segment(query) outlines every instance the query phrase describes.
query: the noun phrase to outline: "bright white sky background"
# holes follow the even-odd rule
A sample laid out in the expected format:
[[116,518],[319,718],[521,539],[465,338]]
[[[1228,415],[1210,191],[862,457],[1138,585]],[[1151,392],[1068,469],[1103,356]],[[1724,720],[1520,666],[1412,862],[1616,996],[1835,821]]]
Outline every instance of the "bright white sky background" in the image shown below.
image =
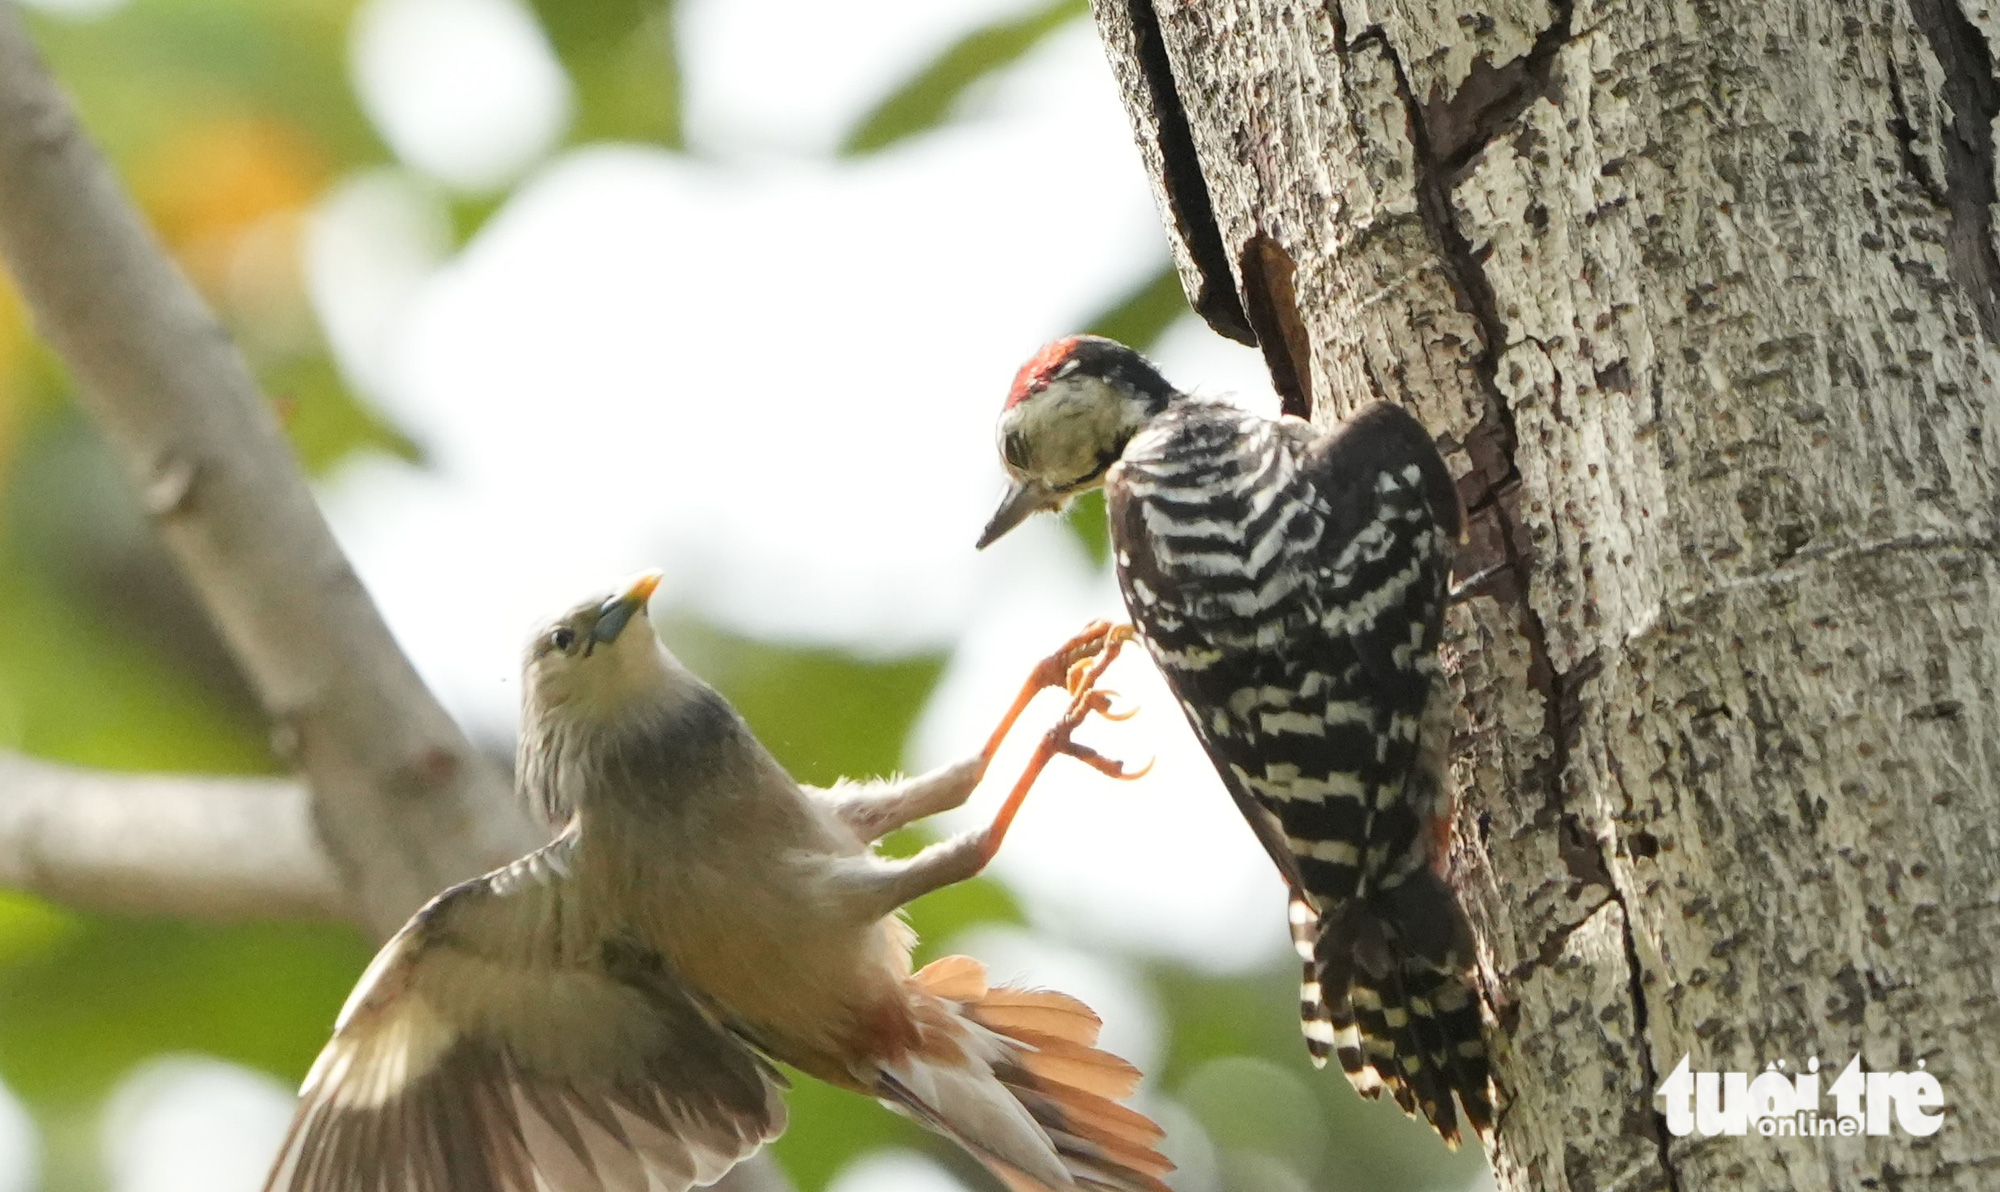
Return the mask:
[[[569,119],[568,83],[520,0],[370,0],[352,31],[352,80],[402,165],[342,181],[318,207],[307,246],[311,294],[350,381],[433,453],[427,470],[379,459],[353,463],[321,490],[329,516],[400,640],[455,715],[489,737],[512,734],[519,643],[531,621],[645,566],[668,572],[660,600],[761,638],[835,645],[876,657],[947,649],[947,675],[907,748],[912,769],[976,749],[1033,661],[1095,616],[1122,616],[1115,588],[1053,519],[1039,518],[982,555],[971,544],[1002,489],[991,426],[1013,371],[1041,342],[1076,328],[1163,263],[1164,239],[1107,66],[1087,22],[1074,24],[986,88],[950,126],[861,161],[836,161],[831,151],[878,99],[969,29],[1040,5],[1005,0],[683,0],[678,10],[693,157],[614,146],[547,157]],[[1225,970],[1267,962],[1284,948],[1280,888],[1150,668],[1133,656],[1111,683],[1146,707],[1139,720],[1087,734],[1114,756],[1160,758],[1148,780],[1117,785],[1066,761],[1051,767],[995,867],[1028,907],[1036,929],[965,941],[996,968],[1077,992],[1105,1013],[1111,1043],[1143,1064],[1159,1052],[1158,1010],[1100,943]],[[188,1060],[136,1073],[107,1119],[107,1150],[120,1192],[254,1189],[263,1160],[217,1169],[218,1152],[269,1153],[286,1119],[289,1091],[229,1066]],[[1187,319],[1155,353],[1172,380],[1275,407],[1258,357]],[[521,190],[458,257],[448,259],[442,193],[501,186],[527,174]],[[959,1185],[920,1157],[887,1154],[842,1178],[837,1192],[948,1192]],[[0,1192],[30,1188],[11,1110],[0,1096]],[[1187,1118],[1186,1188],[1212,1186],[1214,1162]],[[41,7],[88,14],[119,0],[40,0]],[[961,821],[989,815],[1000,791],[988,790]]]

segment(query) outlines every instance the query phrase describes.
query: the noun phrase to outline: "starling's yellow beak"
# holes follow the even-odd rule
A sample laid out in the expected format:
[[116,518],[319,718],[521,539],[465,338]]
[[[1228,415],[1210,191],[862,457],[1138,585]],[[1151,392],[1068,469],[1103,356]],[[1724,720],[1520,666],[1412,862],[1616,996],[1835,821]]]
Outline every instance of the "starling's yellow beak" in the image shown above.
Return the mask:
[[1038,478],[1028,478],[1015,481],[987,525],[976,544],[976,549],[983,549],[1035,513],[1045,510],[1060,510],[1066,499]]
[[656,569],[641,573],[628,583],[623,592],[610,598],[600,607],[598,619],[592,631],[593,639],[606,644],[614,641],[636,615],[642,612],[662,581],[663,573]]

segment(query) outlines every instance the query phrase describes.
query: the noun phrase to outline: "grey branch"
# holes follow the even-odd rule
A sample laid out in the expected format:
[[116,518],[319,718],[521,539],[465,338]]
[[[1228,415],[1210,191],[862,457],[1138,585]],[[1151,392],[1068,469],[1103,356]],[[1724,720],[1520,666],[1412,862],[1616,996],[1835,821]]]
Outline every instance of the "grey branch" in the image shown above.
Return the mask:
[[0,752],[0,882],[71,906],[117,913],[164,914],[204,919],[339,918],[349,914],[349,902],[314,836],[305,787],[287,779],[113,773],[73,768]]
[[[39,328],[76,377],[82,403],[106,437],[167,546],[218,627],[272,720],[278,751],[298,766],[307,782],[109,776],[11,759],[0,773],[0,880],[84,906],[208,915],[285,911],[318,916],[343,910],[384,938],[438,889],[516,857],[538,842],[495,768],[474,750],[403,656],[322,518],[270,409],[233,342],[145,226],[38,56],[12,0],[0,0],[0,247]],[[788,1192],[789,1184],[766,1158],[742,1165],[718,1186],[742,1192]]]
[[143,223],[34,50],[16,6],[0,0],[0,245],[42,333],[80,384],[80,400],[106,437],[163,539],[206,607],[272,719],[279,752],[300,768],[311,787],[314,823],[363,923],[384,937],[436,890],[513,857],[534,843],[496,770],[475,752],[402,655],[324,521],[272,413],[234,344]]

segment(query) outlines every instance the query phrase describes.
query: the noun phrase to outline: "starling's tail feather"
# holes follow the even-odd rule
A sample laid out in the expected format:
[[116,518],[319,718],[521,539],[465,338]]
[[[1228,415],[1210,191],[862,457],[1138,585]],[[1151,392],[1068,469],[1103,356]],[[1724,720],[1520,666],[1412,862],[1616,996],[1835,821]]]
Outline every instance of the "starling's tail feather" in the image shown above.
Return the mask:
[[[1373,1098],[1386,1090],[1406,1113],[1424,1118],[1450,1146],[1459,1143],[1459,1113],[1482,1138],[1491,1134],[1493,1094],[1479,998],[1473,985],[1469,929],[1447,886],[1426,869],[1391,890],[1349,902],[1324,921],[1306,920],[1316,931],[1302,1004],[1309,1049],[1316,1051],[1314,1034],[1324,1036],[1358,1093]],[[1294,939],[1301,938],[1301,908],[1295,900]]]
[[1155,1150],[1163,1131],[1143,1115],[1120,1103],[1137,1088],[1140,1075],[1129,1063],[1094,1047],[1101,1020],[1082,1003],[1060,993],[988,986],[983,967],[968,957],[947,957],[914,975],[914,988],[948,1011],[953,1044],[916,1052],[882,1073],[882,1095],[893,1104],[956,1140],[980,1157],[1012,1192],[1169,1192],[1161,1179],[1173,1165]]

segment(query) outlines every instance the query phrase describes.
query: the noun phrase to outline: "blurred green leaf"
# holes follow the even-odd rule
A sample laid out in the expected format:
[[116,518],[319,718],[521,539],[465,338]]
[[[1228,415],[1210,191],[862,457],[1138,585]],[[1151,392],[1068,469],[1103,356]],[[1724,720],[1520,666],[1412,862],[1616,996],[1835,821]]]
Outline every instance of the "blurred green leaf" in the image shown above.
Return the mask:
[[321,476],[354,451],[378,450],[412,463],[421,463],[424,455],[418,446],[348,388],[327,355],[317,353],[294,358],[263,372],[262,383],[277,406],[279,416],[301,464],[309,475]]
[[301,1078],[329,1034],[335,1014],[373,951],[358,932],[341,926],[295,924],[211,925],[175,921],[78,916],[75,928],[49,948],[0,970],[0,1068],[9,1084],[31,1101],[96,1097],[131,1064],[161,1051],[197,1051],[261,1068],[290,1080]]
[[895,1114],[871,1098],[806,1077],[796,1076],[787,1097],[790,1125],[773,1147],[786,1173],[803,1192],[818,1192],[844,1167],[867,1152],[886,1147],[900,1147],[923,1151],[930,1149],[930,1136],[922,1128]]
[[0,745],[72,762],[109,768],[248,772],[273,768],[261,716],[209,622],[178,575],[97,432],[72,405],[39,405],[20,436],[0,506]]
[[1202,1066],[1216,1059],[1242,1055],[1286,1055],[1295,1050],[1301,1063],[1306,1062],[1298,1024],[1296,964],[1233,977],[1219,977],[1158,964],[1149,970],[1152,984],[1171,1023],[1167,1046],[1156,1075],[1171,1087],[1179,1084]]
[[348,21],[359,0],[135,0],[105,17],[88,23],[40,17],[32,24],[37,43],[77,101],[89,131],[124,168],[189,125],[253,110],[310,131],[332,162],[348,165],[386,160],[387,152],[362,112],[348,79]]
[[[1221,1145],[1252,1148],[1278,1144],[1257,1141],[1258,1124],[1227,1108],[1235,1096],[1203,1085],[1210,1066],[1220,1061],[1235,1081],[1245,1071],[1243,1056],[1275,1067],[1288,1082],[1295,1080],[1314,1093],[1313,1112],[1324,1125],[1328,1162],[1312,1184],[1320,1189],[1367,1189],[1371,1192],[1440,1192],[1465,1188],[1484,1163],[1476,1143],[1454,1153],[1441,1146],[1428,1127],[1405,1117],[1391,1100],[1367,1101],[1358,1096],[1335,1066],[1315,1070],[1307,1056],[1297,1021],[1297,966],[1287,963],[1233,977],[1200,974],[1174,966],[1156,965],[1148,972],[1168,1017],[1167,1051],[1155,1074],[1174,1097],[1186,1097]],[[1280,1157],[1298,1161],[1299,1151],[1279,1145]]]
[[576,89],[577,115],[569,134],[572,143],[611,140],[649,143],[676,150],[684,147],[680,72],[672,4],[666,0],[595,0],[587,4],[569,0],[532,0],[534,9]]
[[482,194],[453,194],[448,198],[447,211],[450,223],[451,242],[455,248],[464,248],[507,203],[513,197],[511,192],[501,191]]
[[582,4],[564,0],[531,0],[531,5],[558,55],[566,60],[573,55],[594,55],[614,50],[623,44],[638,30],[672,6],[665,0],[596,0]]
[[872,153],[943,123],[955,103],[975,84],[1019,60],[1054,31],[1089,12],[1085,0],[1057,0],[1023,16],[994,22],[968,33],[927,66],[880,101],[849,134],[839,149],[844,156]]
[[1101,568],[1109,563],[1111,548],[1108,526],[1108,511],[1102,489],[1093,489],[1071,500],[1065,515],[1065,522],[1084,548],[1094,565]]
[[1189,311],[1177,269],[1170,263],[1138,287],[1119,298],[1087,324],[1087,333],[1117,340],[1140,351],[1146,350],[1179,318]]
[[42,576],[0,564],[0,745],[77,764],[119,769],[153,769],[243,773],[267,770],[271,766],[266,742],[258,730],[230,712],[208,688],[128,640],[41,584]]
[[931,893],[906,908],[906,915],[919,940],[915,961],[920,966],[947,954],[946,945],[972,926],[991,923],[1018,925],[1026,922],[1022,912],[1006,887],[990,877],[981,876]]
[[892,773],[898,768],[906,738],[942,670],[943,658],[932,654],[875,663],[826,648],[785,646],[745,638],[681,612],[660,618],[661,637],[686,664],[727,696],[783,765],[802,781],[824,787],[843,777],[863,778]]
[[44,1187],[50,1190],[100,1187],[95,1130],[96,1105],[130,1067],[161,1052],[199,1052],[264,1069],[289,1082],[300,1079],[329,1033],[334,1015],[371,952],[356,932],[337,927],[293,925],[220,926],[76,916],[70,929],[50,947],[0,966],[0,1075],[48,1127]]
[[77,926],[75,916],[31,896],[8,890],[0,890],[0,972],[48,950]]
[[1326,1131],[1313,1090],[1297,1072],[1256,1056],[1239,1055],[1216,1058],[1195,1071],[1177,1090],[1178,1099],[1200,1119],[1214,1143],[1227,1150],[1252,1150],[1274,1156],[1294,1171],[1310,1176],[1318,1170],[1326,1153]]

